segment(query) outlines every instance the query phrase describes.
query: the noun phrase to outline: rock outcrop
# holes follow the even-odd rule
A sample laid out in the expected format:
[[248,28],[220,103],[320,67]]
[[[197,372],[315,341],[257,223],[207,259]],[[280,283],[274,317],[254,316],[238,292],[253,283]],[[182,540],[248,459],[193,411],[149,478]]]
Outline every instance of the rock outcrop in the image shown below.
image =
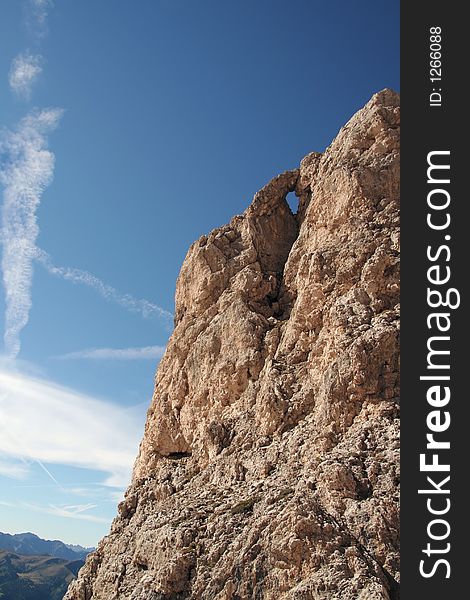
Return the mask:
[[[109,535],[103,539],[67,593],[66,600],[164,600],[329,599],[389,600],[398,598],[399,404],[399,97],[386,89],[376,95],[342,129],[325,154],[310,153],[296,169],[277,176],[258,193],[245,213],[191,245],[177,282],[175,328],[157,372],[155,390],[132,480]],[[300,202],[297,214],[292,214],[285,196],[294,190]]]

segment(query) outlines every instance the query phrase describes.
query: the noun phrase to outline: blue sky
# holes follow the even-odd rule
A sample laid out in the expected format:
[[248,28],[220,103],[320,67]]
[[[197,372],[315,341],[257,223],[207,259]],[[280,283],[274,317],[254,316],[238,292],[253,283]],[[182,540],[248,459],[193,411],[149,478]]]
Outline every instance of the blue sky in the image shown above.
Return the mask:
[[171,331],[175,279],[190,243],[244,210],[257,190],[279,172],[294,167],[311,150],[323,151],[346,120],[378,89],[399,86],[399,1],[240,0],[236,2],[216,0],[0,0],[0,143],[2,290],[0,297],[0,320],[5,342],[0,359],[0,531],[15,532],[29,530],[42,536],[93,546],[107,531],[135,457],[152,391],[154,370]]

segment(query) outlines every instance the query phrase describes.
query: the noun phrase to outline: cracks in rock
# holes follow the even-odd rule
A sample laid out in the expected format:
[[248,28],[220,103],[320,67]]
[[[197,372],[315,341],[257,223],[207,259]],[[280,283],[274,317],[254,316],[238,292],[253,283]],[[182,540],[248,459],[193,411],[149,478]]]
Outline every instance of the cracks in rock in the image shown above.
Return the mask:
[[352,533],[344,518],[334,516],[325,509],[321,503],[317,500],[319,511],[325,519],[334,525],[348,539],[349,543],[357,549],[362,559],[367,566],[372,576],[379,574],[386,580],[390,597],[390,600],[399,600],[399,583],[393,576],[368,549],[360,540],[357,536]]

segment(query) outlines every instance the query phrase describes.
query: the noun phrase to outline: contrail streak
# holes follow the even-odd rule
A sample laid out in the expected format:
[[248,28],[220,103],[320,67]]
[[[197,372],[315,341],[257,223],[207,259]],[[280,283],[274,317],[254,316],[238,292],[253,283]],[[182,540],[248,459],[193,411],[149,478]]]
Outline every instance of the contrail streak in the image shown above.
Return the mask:
[[137,299],[128,294],[123,294],[111,286],[87,271],[69,267],[59,267],[54,264],[49,254],[42,249],[36,248],[34,258],[50,273],[56,276],[72,282],[72,283],[85,285],[93,289],[106,300],[114,302],[126,309],[132,312],[139,313],[146,318],[150,318],[157,316],[167,320],[173,320],[173,314],[159,306],[145,299]]

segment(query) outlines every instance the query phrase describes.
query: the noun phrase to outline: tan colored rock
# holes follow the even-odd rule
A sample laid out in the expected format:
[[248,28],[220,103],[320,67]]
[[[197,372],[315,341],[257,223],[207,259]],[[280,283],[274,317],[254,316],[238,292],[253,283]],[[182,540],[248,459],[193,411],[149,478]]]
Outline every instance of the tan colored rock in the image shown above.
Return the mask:
[[[66,595],[66,600],[243,600],[253,598],[271,600],[388,600],[397,598],[398,565],[399,437],[398,421],[399,231],[399,98],[393,91],[383,90],[349,121],[323,155],[311,153],[297,169],[278,176],[258,193],[245,213],[191,245],[177,282],[175,329],[157,373],[156,386],[130,488],[108,535],[90,557]],[[293,216],[284,198],[294,189],[299,198],[299,213]]]

